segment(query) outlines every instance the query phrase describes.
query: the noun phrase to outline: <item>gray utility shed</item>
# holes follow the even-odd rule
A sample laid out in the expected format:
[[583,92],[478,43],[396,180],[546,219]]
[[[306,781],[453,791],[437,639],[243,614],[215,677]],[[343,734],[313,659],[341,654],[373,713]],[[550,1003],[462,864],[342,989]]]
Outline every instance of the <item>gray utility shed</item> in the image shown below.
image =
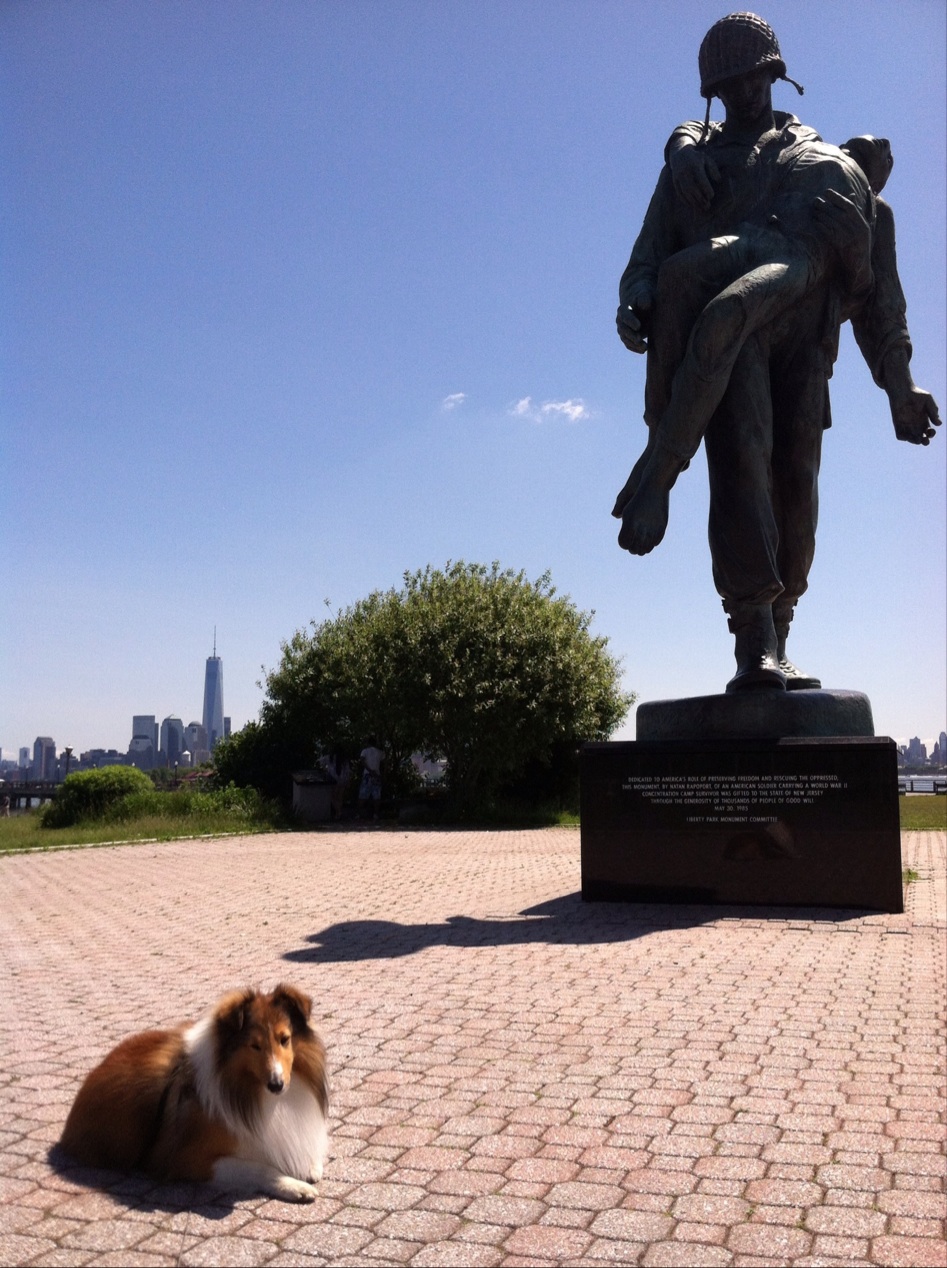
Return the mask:
[[331,798],[334,784],[322,770],[312,769],[293,772],[293,812],[300,820],[306,822],[329,822],[331,809]]

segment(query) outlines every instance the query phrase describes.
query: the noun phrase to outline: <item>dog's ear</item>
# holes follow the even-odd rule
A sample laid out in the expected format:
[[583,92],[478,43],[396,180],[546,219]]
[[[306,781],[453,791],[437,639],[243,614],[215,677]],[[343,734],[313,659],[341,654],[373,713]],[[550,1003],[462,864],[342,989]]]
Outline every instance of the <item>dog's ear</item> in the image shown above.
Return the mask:
[[285,1009],[290,1019],[294,1031],[304,1031],[308,1029],[312,1008],[312,999],[293,986],[281,982],[275,987],[271,997],[274,1005]]
[[232,1038],[236,1038],[244,1028],[248,1019],[249,1006],[256,992],[249,988],[242,991],[236,991],[224,997],[219,1003],[215,1011],[215,1017],[218,1028],[223,1034]]

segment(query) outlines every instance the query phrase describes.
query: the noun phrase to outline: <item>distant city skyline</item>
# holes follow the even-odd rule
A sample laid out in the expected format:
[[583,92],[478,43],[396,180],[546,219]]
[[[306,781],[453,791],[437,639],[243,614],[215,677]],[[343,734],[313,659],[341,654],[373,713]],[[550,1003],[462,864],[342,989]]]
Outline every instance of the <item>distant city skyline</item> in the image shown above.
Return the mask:
[[[69,749],[72,769],[108,764],[129,764],[147,770],[159,767],[196,766],[212,757],[213,745],[209,745],[207,731],[203,723],[191,722],[185,727],[177,715],[168,715],[159,725],[155,715],[133,715],[131,740],[126,749],[91,746],[86,750]],[[0,770],[27,770],[31,779],[50,779],[62,776],[65,748],[60,749],[52,736],[37,736],[31,746],[20,746],[16,761],[0,748]],[[903,765],[947,765],[947,729],[934,736],[894,737]],[[207,658],[206,674],[221,687],[219,699],[222,707],[222,660],[215,656]],[[231,735],[231,717],[221,716],[221,739]]]
[[[131,740],[124,748],[91,745],[81,750],[71,745],[76,767],[89,754],[103,755],[110,760],[127,762],[146,770],[161,766],[173,766],[187,754],[187,765],[196,765],[208,760],[220,739],[229,737],[233,728],[231,717],[223,714],[223,659],[217,655],[215,627],[212,653],[205,662],[202,721],[192,721],[185,726],[179,714],[168,714],[159,724],[156,714],[132,714]],[[947,731],[941,730],[938,735],[893,737],[903,757],[910,763],[931,762],[947,763]],[[56,743],[52,737],[37,735],[31,744],[18,746],[17,767],[44,770],[55,768],[58,761]],[[8,769],[14,762],[8,754],[13,749],[0,748],[0,766]]]
[[[132,713],[130,738],[122,748],[114,744],[80,746],[69,744],[70,755],[75,754],[75,766],[79,767],[84,754],[88,764],[96,764],[88,755],[95,754],[114,761],[120,758],[145,770],[159,766],[196,765],[209,758],[217,742],[231,734],[231,717],[223,715],[223,659],[216,654],[216,628],[214,629],[213,653],[205,662],[203,705],[203,721],[193,720],[185,726],[180,715],[170,712],[159,723],[157,714]],[[19,769],[29,768],[38,779],[52,778],[51,772],[59,763],[58,753],[63,750],[51,736],[37,735],[32,744],[17,746],[15,764]],[[11,755],[14,750],[0,747],[0,764],[7,769],[14,761]]]

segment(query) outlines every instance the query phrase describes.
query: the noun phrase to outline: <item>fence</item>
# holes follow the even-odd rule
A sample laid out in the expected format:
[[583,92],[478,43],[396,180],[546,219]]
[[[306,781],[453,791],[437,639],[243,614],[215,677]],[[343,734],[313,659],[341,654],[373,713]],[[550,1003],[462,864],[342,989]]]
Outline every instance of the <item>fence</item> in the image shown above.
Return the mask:
[[947,776],[911,776],[898,776],[899,793],[903,794],[910,793],[924,793],[942,795],[947,795]]

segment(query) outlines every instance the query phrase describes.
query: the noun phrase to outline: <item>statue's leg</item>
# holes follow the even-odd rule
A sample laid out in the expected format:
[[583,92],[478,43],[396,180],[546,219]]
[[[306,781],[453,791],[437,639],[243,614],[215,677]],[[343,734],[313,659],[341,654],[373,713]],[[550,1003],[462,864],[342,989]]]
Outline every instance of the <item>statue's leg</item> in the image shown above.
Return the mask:
[[787,653],[787,641],[795,606],[795,600],[785,602],[779,601],[773,605],[773,616],[776,639],[776,654],[780,670],[785,675],[787,690],[818,689],[822,686],[821,680],[799,668],[792,662]]
[[776,369],[773,376],[775,409],[774,418],[773,487],[775,513],[779,537],[778,564],[785,589],[774,604],[777,653],[789,689],[818,689],[821,685],[820,679],[799,669],[787,655],[787,641],[796,603],[807,588],[809,571],[814,558],[818,511],[818,481],[823,433],[829,418],[828,385],[822,350],[807,344],[786,367]]
[[734,365],[746,340],[767,323],[779,317],[805,293],[809,271],[803,259],[788,258],[770,261],[738,277],[708,302],[693,325],[684,358],[674,376],[669,405],[659,425],[661,437],[665,444],[687,460],[696,452],[707,426],[729,383]]
[[616,498],[612,511],[612,515],[617,518],[621,518],[625,509],[633,498],[638,489],[642,475],[653,453],[657,435],[657,428],[649,426],[646,446],[635,463],[628,478]]
[[[665,399],[667,374],[678,361],[666,407],[658,422],[651,421],[648,443],[617,499],[612,513],[624,520],[618,543],[634,553],[646,554],[663,539],[667,524],[670,489],[697,451],[708,424],[727,387],[736,360],[746,340],[759,328],[782,315],[804,295],[811,281],[811,263],[803,252],[791,250],[782,235],[762,232],[745,243],[738,239],[718,239],[680,252],[662,266],[659,284],[665,318],[655,323],[652,340],[656,349],[654,373],[649,366],[649,412]],[[685,322],[690,322],[696,301],[719,283],[721,288],[696,316],[687,336]],[[783,257],[751,266],[764,246],[773,254],[780,249]],[[729,276],[737,266],[748,266],[735,280]],[[681,346],[686,337],[686,350],[681,357]]]
[[728,625],[735,638],[735,656],[738,671],[726,686],[726,693],[759,689],[785,689],[787,682],[778,662],[777,651],[777,640],[774,627],[773,608],[771,604],[753,605],[728,602],[725,606],[728,612]]
[[735,636],[736,674],[727,687],[728,692],[754,688],[785,688],[785,678],[778,665],[773,605],[784,589],[778,566],[778,533],[771,492],[773,425],[768,349],[758,333],[748,338],[736,359],[727,388],[705,434],[710,486],[709,537],[715,582]]
[[645,449],[635,463],[613,506],[612,515],[619,519],[637,491],[644,472],[654,452],[657,427],[670,402],[673,379],[684,355],[691,329],[707,301],[729,281],[733,270],[724,251],[714,249],[710,241],[696,244],[668,258],[659,270],[654,306],[651,314],[648,341],[645,399],[645,420],[648,426],[648,437]]
[[645,419],[650,427],[659,424],[670,402],[674,377],[683,360],[693,327],[707,303],[733,280],[735,273],[733,239],[721,239],[698,243],[669,257],[659,269],[655,301],[650,323],[648,365],[645,400]]
[[653,443],[649,445],[636,467],[645,461],[636,490],[630,501],[621,509],[622,527],[618,537],[619,545],[634,554],[643,555],[649,553],[662,540],[667,528],[669,509],[669,493],[679,473],[688,463],[664,445],[658,429],[651,429]]
[[[692,447],[680,454],[680,447],[689,445],[686,423],[691,415],[682,406],[676,386],[693,324],[700,319],[705,299],[715,294],[718,282],[725,286],[724,270],[728,255],[708,242],[692,247],[669,258],[660,270],[656,306],[649,339],[645,418],[649,426],[648,442],[617,498],[612,513],[623,521],[618,544],[636,555],[648,554],[663,538],[667,526],[670,489],[698,447],[704,426]],[[684,414],[684,426],[674,425],[677,417]],[[699,403],[693,402],[693,409],[701,414]]]

